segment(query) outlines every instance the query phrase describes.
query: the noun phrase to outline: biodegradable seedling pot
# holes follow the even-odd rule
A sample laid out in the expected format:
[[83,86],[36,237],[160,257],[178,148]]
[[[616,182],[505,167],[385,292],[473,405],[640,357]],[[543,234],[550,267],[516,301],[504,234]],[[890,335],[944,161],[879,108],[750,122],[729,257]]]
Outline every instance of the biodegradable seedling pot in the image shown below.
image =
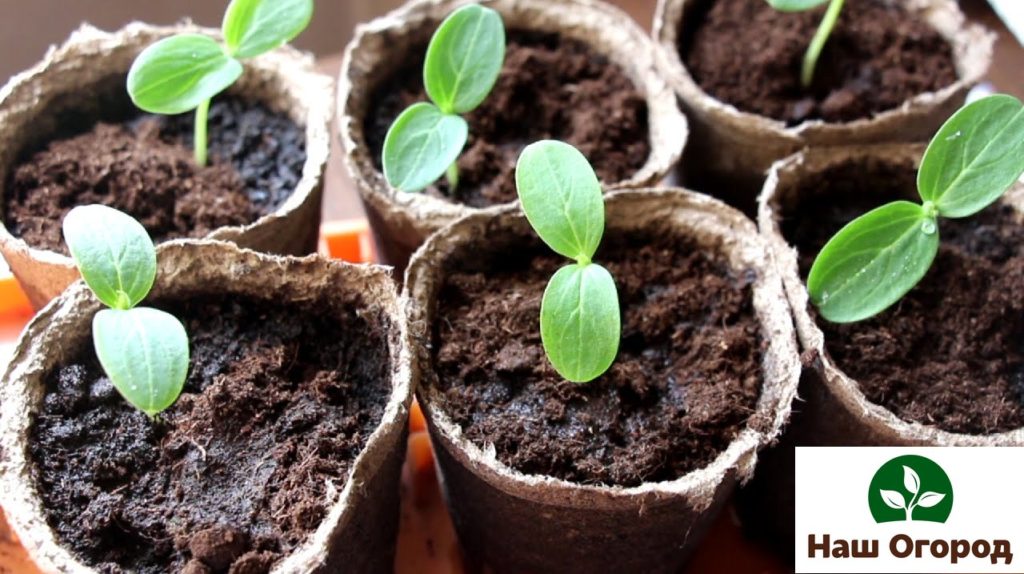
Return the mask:
[[[112,34],[84,24],[61,46],[50,50],[40,64],[13,77],[0,92],[0,187],[0,197],[6,196],[15,165],[24,159],[23,155],[43,145],[73,126],[88,128],[98,118],[123,115],[133,110],[125,88],[125,76],[138,53],[158,39],[184,32],[218,35],[217,31],[184,24],[165,28],[133,23]],[[304,131],[306,157],[299,182],[290,196],[275,210],[248,225],[217,228],[207,237],[234,242],[243,247],[270,253],[301,255],[315,251],[320,220],[323,175],[329,151],[329,124],[332,113],[332,79],[313,72],[313,57],[286,46],[246,62],[244,75],[226,92],[262,104],[273,112],[284,115]],[[5,213],[0,213],[0,251],[35,307],[40,308],[79,276],[71,259],[61,253],[34,247],[10,233]]]
[[[91,541],[104,552],[120,548],[124,554],[103,554],[116,562],[169,554],[168,562],[147,567],[196,573],[235,570],[247,572],[383,572],[392,570],[399,518],[399,487],[412,394],[410,349],[394,283],[385,267],[337,263],[314,256],[297,258],[263,255],[222,242],[173,240],[159,247],[159,275],[150,300],[176,309],[191,330],[191,377],[207,380],[202,391],[188,385],[176,404],[154,421],[131,409],[111,388],[102,396],[105,378],[89,379],[88,405],[54,415],[54,405],[66,400],[67,368],[61,369],[59,386],[54,383],[55,368],[86,364],[91,352],[91,318],[102,306],[82,282],[76,283],[33,318],[18,343],[0,389],[0,481],[7,520],[36,565],[45,572],[96,572],[117,566],[89,566],[67,540],[89,528],[90,536],[109,532],[102,527],[102,503],[170,477],[167,496],[141,499],[134,515],[119,514],[113,537]],[[265,540],[266,532],[246,532],[244,524],[216,522],[212,527],[236,529],[220,546],[206,544],[199,529],[226,515],[250,525],[266,519],[302,535],[277,549],[276,562],[231,549],[231,540]],[[115,420],[106,432],[121,437],[106,443],[105,471],[81,453],[90,439],[62,442],[59,455],[37,456],[55,418],[85,437],[97,436],[97,420]],[[285,389],[291,398],[261,408],[230,400],[239,394],[230,394],[215,416],[189,419],[228,392],[253,387],[250,398]],[[95,489],[72,525],[54,518],[52,500],[79,488]],[[117,469],[138,452],[132,437],[155,434],[166,428],[161,443],[148,445],[163,457],[119,475]],[[332,324],[352,325],[351,343],[328,352],[329,341],[295,334]],[[91,478],[46,486],[55,463]],[[246,386],[223,386],[248,364],[265,365]],[[148,540],[136,524],[153,524],[151,514],[173,540]],[[184,316],[182,309],[208,309],[200,300],[212,300],[224,312]],[[342,419],[359,415],[359,431],[341,437]],[[323,468],[351,455],[347,473],[335,476]],[[235,430],[180,439],[197,427]],[[357,347],[362,356],[383,356],[383,363],[352,358]],[[266,440],[268,435],[296,437],[283,452],[281,439]],[[339,451],[338,440],[362,442],[351,450]],[[291,493],[312,491],[324,491],[316,497],[291,498]],[[309,501],[322,506],[322,514],[310,514]],[[219,424],[222,419],[238,421],[239,427]],[[230,340],[226,350],[209,342]],[[230,491],[236,495],[217,500],[213,496]],[[175,426],[190,419],[190,428]]]
[[[654,34],[657,44],[657,61],[665,77],[681,100],[695,136],[703,145],[690,147],[682,161],[684,181],[719,192],[725,189],[730,200],[752,211],[766,172],[772,163],[806,147],[925,141],[937,130],[941,123],[962,105],[969,89],[983,77],[991,63],[994,35],[978,25],[968,25],[954,0],[885,0],[903,7],[915,18],[920,18],[937,31],[951,45],[957,81],[937,91],[917,94],[897,107],[863,118],[845,122],[810,120],[790,126],[778,120],[739,109],[710,95],[695,80],[680,54],[680,46],[685,43],[708,0],[659,0],[654,21]],[[853,3],[848,3],[843,13],[858,9]],[[823,56],[816,74],[828,63]],[[766,54],[758,52],[750,58],[764,59]]]
[[[935,426],[905,421],[889,410],[866,399],[857,382],[839,368],[828,351],[828,341],[812,313],[806,287],[800,273],[797,250],[784,237],[780,225],[781,220],[794,217],[800,203],[809,199],[799,194],[801,180],[838,165],[865,165],[870,162],[914,173],[924,150],[922,146],[894,145],[820,149],[800,153],[776,163],[770,171],[759,201],[759,225],[782,277],[792,309],[801,345],[807,351],[810,365],[821,384],[809,384],[799,419],[819,444],[908,446],[913,445],[944,446],[969,446],[1024,443],[1024,429],[984,435],[947,432]],[[1018,184],[1000,200],[1019,213],[1024,186]],[[895,198],[878,196],[878,206]]]
[[[810,303],[799,262],[801,253],[784,234],[783,224],[808,216],[800,208],[815,199],[807,190],[819,187],[801,182],[836,181],[839,176],[831,170],[843,169],[845,174],[874,174],[891,182],[902,178],[905,183],[885,184],[903,187],[904,198],[914,199],[914,175],[925,147],[918,145],[883,145],[827,148],[802,152],[773,164],[759,200],[758,223],[784,284],[805,358],[805,367],[800,387],[801,400],[795,405],[792,422],[777,447],[766,453],[754,479],[741,494],[741,513],[759,526],[760,534],[768,534],[780,547],[791,553],[794,528],[793,503],[793,459],[795,446],[987,446],[1024,444],[1024,428],[986,434],[951,432],[934,425],[903,419],[891,410],[868,399],[859,382],[843,371],[829,351],[829,342]],[[879,205],[895,199],[879,184],[850,185],[848,194],[869,190],[870,204]],[[1024,222],[1020,209],[1024,196],[1024,181],[1011,190],[999,201],[1013,208],[1016,220]],[[842,221],[830,221],[828,213],[813,213],[815,225],[841,226]],[[838,203],[834,188],[814,193],[829,194],[823,202]],[[943,224],[949,225],[953,220],[940,221],[940,246],[950,238],[943,235]],[[928,344],[933,349],[943,348],[941,337]],[[993,234],[991,230],[975,237],[981,243]],[[940,424],[946,415],[938,414],[933,420]],[[940,324],[942,319],[929,319],[929,323]],[[956,393],[971,393],[965,386]],[[944,262],[937,258],[932,270]],[[901,382],[915,383],[900,376]]]
[[[340,136],[347,165],[359,191],[373,229],[382,261],[395,266],[400,273],[412,253],[431,233],[462,216],[479,211],[479,209],[426,193],[401,193],[390,187],[378,167],[368,142],[367,117],[381,89],[392,81],[392,76],[422,54],[433,32],[445,17],[468,0],[418,0],[358,28],[346,51],[339,80],[338,111]],[[651,40],[624,12],[598,0],[485,0],[479,3],[500,12],[509,38],[513,32],[549,33],[580,42],[621,70],[646,102],[649,153],[643,166],[621,181],[605,181],[606,187],[641,187],[659,182],[678,161],[688,134],[686,119],[679,110],[673,93],[656,71]],[[517,124],[533,121],[532,116],[512,119]],[[569,141],[582,149],[581,142]],[[474,128],[470,120],[471,141]],[[532,142],[522,141],[520,147]]]
[[[676,189],[643,189],[606,195],[607,226],[604,243],[633,246],[631,238],[641,236],[688,242],[721,256],[727,269],[751,280],[751,332],[761,333],[762,349],[753,353],[761,367],[760,390],[731,438],[706,458],[711,462],[674,479],[623,487],[570,481],[548,475],[524,473],[502,462],[493,444],[477,444],[452,417],[450,395],[439,388],[438,353],[443,351],[433,332],[452,316],[439,316],[440,294],[447,277],[469,264],[469,276],[504,257],[519,257],[527,247],[538,248],[532,230],[520,210],[511,206],[465,217],[432,236],[412,258],[405,281],[411,339],[417,343],[416,371],[421,378],[417,396],[427,419],[449,508],[462,546],[472,561],[485,564],[497,572],[677,572],[737,484],[752,476],[759,449],[773,440],[788,417],[791,399],[795,396],[799,366],[791,321],[778,278],[751,223],[738,212],[711,198]],[[537,339],[518,341],[518,334],[485,365],[465,364],[466,372],[476,372],[481,377],[499,377],[492,369],[549,369]],[[508,310],[497,322],[512,321],[514,301],[540,296],[517,289],[507,294]],[[537,346],[520,359],[508,350],[524,345]],[[505,372],[510,389],[526,383]],[[537,446],[515,437],[520,452]],[[644,373],[628,371],[642,388]],[[515,411],[522,422],[537,414]],[[571,441],[573,423],[566,422],[567,441]],[[484,345],[483,335],[465,345]],[[576,385],[559,379],[567,391]],[[602,262],[602,250],[598,251],[594,261]],[[495,398],[504,394],[496,385]]]

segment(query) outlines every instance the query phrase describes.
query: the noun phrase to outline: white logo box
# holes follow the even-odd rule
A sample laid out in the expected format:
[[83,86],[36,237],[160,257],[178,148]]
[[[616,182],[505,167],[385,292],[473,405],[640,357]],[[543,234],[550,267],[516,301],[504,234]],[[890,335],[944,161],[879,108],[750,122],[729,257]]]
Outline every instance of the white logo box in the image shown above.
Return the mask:
[[[797,447],[795,465],[796,573],[949,573],[1024,572],[1024,553],[1018,558],[1015,553],[1024,551],[1024,447],[953,447],[919,448],[885,447]],[[952,511],[945,523],[920,521],[875,523],[868,501],[869,486],[878,469],[892,459],[904,455],[919,455],[932,460],[944,469],[952,484],[954,493]],[[855,543],[861,555],[877,540],[878,557],[834,557],[844,555],[842,542]],[[811,534],[818,545],[813,557],[809,556]],[[821,549],[826,533],[830,542],[828,553]],[[914,541],[907,557],[898,556],[907,551],[908,539]]]

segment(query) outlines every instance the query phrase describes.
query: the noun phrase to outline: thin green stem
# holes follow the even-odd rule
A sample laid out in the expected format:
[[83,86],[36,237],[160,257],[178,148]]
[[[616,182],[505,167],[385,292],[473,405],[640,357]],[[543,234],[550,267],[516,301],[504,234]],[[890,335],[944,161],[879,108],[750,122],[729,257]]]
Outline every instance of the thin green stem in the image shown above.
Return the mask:
[[200,103],[195,112],[194,143],[194,155],[196,164],[200,166],[205,166],[207,162],[207,132],[208,114],[211,100],[207,99]]
[[833,29],[843,6],[845,0],[831,0],[826,12],[809,46],[804,58],[801,75],[801,83],[804,89],[810,87],[819,56]]
[[456,158],[456,161],[452,162],[446,170],[446,178],[449,184],[450,191],[454,192],[458,186],[459,176],[459,171]]

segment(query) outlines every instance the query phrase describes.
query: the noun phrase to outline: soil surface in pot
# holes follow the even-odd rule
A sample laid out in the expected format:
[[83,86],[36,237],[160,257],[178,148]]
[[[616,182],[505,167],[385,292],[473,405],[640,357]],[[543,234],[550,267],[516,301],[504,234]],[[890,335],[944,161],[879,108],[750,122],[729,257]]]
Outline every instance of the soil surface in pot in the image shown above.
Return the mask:
[[[1013,208],[997,203],[972,218],[939,221],[941,241],[938,254],[926,278],[896,305],[872,319],[844,326],[817,319],[825,335],[826,348],[837,365],[858,383],[868,399],[889,409],[901,418],[959,433],[984,434],[1024,428],[1024,302],[1019,294],[1024,281],[1024,228],[1015,220]],[[920,200],[916,193],[915,167],[876,162],[849,162],[803,179],[799,193],[805,198],[794,213],[785,214],[782,229],[787,240],[798,247],[802,277],[806,277],[816,255],[832,235],[853,218],[894,199]]]
[[490,258],[475,257],[474,265],[449,274],[439,294],[434,362],[444,409],[476,445],[495,444],[499,460],[523,473],[552,476],[579,483],[635,486],[645,482],[673,480],[710,463],[748,423],[761,391],[763,343],[752,305],[753,270],[734,274],[724,260],[686,239],[630,237],[607,237],[595,260],[608,268],[616,280],[623,311],[622,339],[617,359],[607,374],[587,384],[573,384],[562,379],[547,362],[539,336],[539,309],[546,282],[566,261],[540,245],[515,247]]
[[190,113],[177,116],[137,115],[122,123],[99,122],[88,132],[55,139],[22,161],[13,171],[7,183],[4,201],[4,220],[10,232],[33,247],[68,254],[61,232],[63,217],[76,205],[100,203],[125,211],[140,221],[156,242],[176,238],[205,236],[219,227],[245,225],[276,210],[291,195],[300,181],[306,157],[304,129],[287,118],[260,105],[248,104],[232,97],[214,101],[209,114],[208,166],[200,168],[194,162],[192,148],[194,114]]
[[155,422],[126,404],[99,368],[90,345],[49,375],[43,410],[35,420],[29,449],[47,518],[61,541],[83,561],[103,572],[216,574],[221,573],[263,573],[316,529],[345,483],[353,461],[380,420],[390,392],[390,373],[384,319],[355,313],[361,303],[354,299],[344,309],[284,306],[238,297],[201,299],[157,305],[181,318],[190,334],[192,358],[189,377],[182,397]]
[[[424,192],[473,207],[484,207],[516,200],[514,169],[520,153],[525,146],[540,139],[558,139],[574,145],[588,158],[603,182],[614,183],[629,178],[645,164],[650,152],[647,108],[645,99],[622,69],[581,42],[554,34],[509,30],[507,37],[506,58],[497,83],[488,98],[468,116],[469,140],[459,160],[459,182],[454,194],[444,177]],[[428,100],[421,80],[425,45],[410,57],[408,63],[379,88],[365,120],[364,131],[377,169],[382,169],[381,152],[386,133],[396,117],[411,104]]]
[[932,26],[881,0],[848,0],[819,59],[811,88],[804,90],[799,80],[804,54],[824,14],[825,7],[801,13],[778,12],[763,0],[716,0],[709,6],[706,2],[687,15],[680,53],[696,83],[710,96],[741,109],[795,125],[814,118],[834,122],[847,122],[899,107],[902,103],[922,93],[936,91],[958,80],[951,46]]

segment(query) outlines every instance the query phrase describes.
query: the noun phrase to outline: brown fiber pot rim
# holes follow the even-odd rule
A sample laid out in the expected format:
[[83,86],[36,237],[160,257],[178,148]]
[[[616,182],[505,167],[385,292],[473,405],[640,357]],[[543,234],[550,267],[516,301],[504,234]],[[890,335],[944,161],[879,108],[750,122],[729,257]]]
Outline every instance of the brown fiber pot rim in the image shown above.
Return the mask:
[[752,222],[737,211],[710,197],[677,188],[614,191],[606,196],[608,230],[627,232],[649,229],[652,221],[694,238],[709,248],[721,250],[734,268],[754,268],[758,274],[753,293],[754,308],[768,346],[763,357],[764,377],[756,410],[731,443],[710,464],[672,481],[652,482],[633,487],[580,484],[548,476],[525,474],[498,461],[493,445],[482,447],[463,437],[460,427],[445,414],[442,397],[429,384],[433,375],[430,342],[437,292],[448,262],[483,237],[505,234],[520,236],[533,232],[517,206],[496,207],[467,216],[441,230],[417,251],[407,271],[405,293],[411,341],[417,344],[414,362],[417,379],[422,382],[417,393],[431,427],[447,442],[455,446],[452,453],[456,460],[498,490],[539,503],[562,507],[616,509],[643,508],[683,497],[698,511],[708,507],[731,470],[744,482],[752,475],[760,448],[775,440],[788,418],[799,380],[800,366],[793,327],[781,281],[767,257],[767,251]]
[[835,141],[845,134],[866,130],[881,132],[897,128],[905,116],[921,116],[964,93],[986,74],[991,63],[995,34],[979,25],[967,23],[955,0],[885,0],[891,4],[901,4],[910,14],[920,17],[938,31],[951,45],[958,77],[956,82],[937,91],[917,94],[898,107],[849,122],[827,122],[818,118],[789,127],[782,121],[758,114],[743,111],[708,94],[696,83],[683,61],[678,48],[683,19],[687,11],[704,0],[658,0],[653,27],[653,36],[657,44],[657,60],[667,80],[679,96],[703,116],[712,117],[740,133],[767,134],[798,144],[804,141]]
[[[325,518],[307,540],[275,564],[272,574],[310,572],[324,562],[332,535],[354,520],[349,507],[356,496],[362,496],[365,481],[375,476],[392,448],[404,448],[402,441],[412,399],[411,352],[400,302],[389,269],[378,265],[341,263],[313,255],[301,258],[272,256],[238,248],[227,242],[207,240],[172,240],[158,247],[159,273],[151,297],[188,297],[204,293],[234,293],[264,299],[299,301],[327,301],[343,290],[360,292],[366,309],[378,309],[390,325],[386,328],[391,366],[391,392],[380,422],[351,466],[345,486],[330,506]],[[88,344],[92,316],[102,307],[82,281],[78,281],[36,315],[22,333],[0,386],[0,489],[8,522],[36,565],[46,573],[95,574],[96,570],[81,563],[61,544],[47,521],[32,478],[32,464],[27,452],[31,419],[43,400],[45,374],[84,344]]]
[[[984,435],[949,432],[934,426],[903,420],[887,408],[869,401],[862,392],[858,383],[839,368],[827,352],[824,334],[808,311],[810,303],[806,288],[799,271],[797,250],[786,241],[779,226],[781,202],[799,202],[788,192],[805,173],[819,173],[833,165],[870,159],[897,165],[918,166],[924,150],[922,145],[892,144],[818,149],[798,153],[775,163],[770,170],[758,203],[758,224],[783,282],[793,315],[801,347],[816,353],[815,367],[821,374],[821,380],[844,409],[861,420],[875,433],[886,437],[894,443],[942,446],[1024,445],[1024,428]],[[1024,224],[1024,178],[1000,200],[1013,206]]]
[[623,181],[604,184],[606,188],[635,188],[655,184],[668,174],[681,156],[688,134],[687,120],[680,110],[674,92],[657,71],[654,46],[647,34],[617,7],[598,0],[414,0],[394,11],[357,27],[354,38],[346,48],[338,82],[337,110],[340,138],[347,167],[364,199],[388,220],[402,214],[413,219],[419,231],[433,232],[460,217],[483,210],[419,193],[400,192],[392,188],[375,166],[366,142],[363,122],[375,92],[401,62],[407,49],[403,42],[426,41],[443,18],[459,7],[472,2],[487,6],[501,13],[507,29],[525,29],[556,33],[581,41],[622,69],[645,99],[648,111],[650,153],[645,164],[631,177]]
[[[307,201],[313,193],[321,188],[330,148],[329,126],[333,112],[333,79],[315,72],[313,56],[284,45],[270,53],[244,61],[245,73],[226,93],[245,94],[249,86],[264,78],[274,78],[282,84],[256,97],[277,113],[285,113],[305,131],[306,156],[300,181],[291,195],[278,209],[245,226],[222,227],[207,235],[208,239],[233,241],[253,230],[288,217]],[[62,68],[88,66],[95,70],[96,81],[113,74],[127,74],[128,65],[105,70],[106,55],[113,50],[123,50],[125,46],[137,53],[156,40],[179,33],[195,33],[221,38],[219,30],[197,26],[188,21],[172,26],[155,26],[135,21],[115,32],[107,32],[84,23],[61,46],[51,46],[43,60],[31,68],[12,77],[0,91],[0,138],[10,138],[9,127],[2,127],[12,119],[27,114],[20,122],[31,123],[34,114],[47,112],[45,107],[64,92],[88,90],[89,86],[62,86],[56,93],[46,87],[59,82]],[[0,248],[24,256],[30,260],[65,270],[70,276],[77,277],[77,270],[71,258],[57,252],[33,247],[9,232],[0,213]],[[6,165],[0,168],[0,179],[6,179],[21,150],[14,149],[2,153],[2,160]]]

